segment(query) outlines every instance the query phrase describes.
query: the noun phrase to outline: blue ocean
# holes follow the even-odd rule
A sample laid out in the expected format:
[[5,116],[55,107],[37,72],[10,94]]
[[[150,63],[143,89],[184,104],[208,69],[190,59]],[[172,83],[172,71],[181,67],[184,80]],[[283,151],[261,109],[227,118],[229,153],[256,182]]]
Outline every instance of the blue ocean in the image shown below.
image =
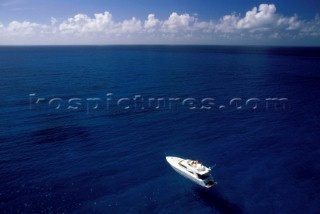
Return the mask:
[[[320,48],[312,48],[237,46],[39,46],[11,47],[0,47],[0,213],[205,213],[320,213]],[[219,183],[208,190],[186,179],[174,171],[165,160],[167,154],[201,161],[206,166],[213,166],[212,176]]]

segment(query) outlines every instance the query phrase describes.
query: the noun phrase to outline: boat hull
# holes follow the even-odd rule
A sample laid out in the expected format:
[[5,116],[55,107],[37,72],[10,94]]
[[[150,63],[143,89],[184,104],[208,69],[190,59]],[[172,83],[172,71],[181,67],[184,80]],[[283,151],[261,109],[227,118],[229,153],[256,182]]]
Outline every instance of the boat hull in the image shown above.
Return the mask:
[[[165,158],[167,161],[174,170],[181,175],[186,178],[203,187],[209,188],[215,184],[215,182],[210,175],[209,179],[203,180],[200,179],[195,176],[197,175],[192,174],[188,171],[181,168],[183,167],[179,166],[179,162],[183,160],[182,158],[175,157],[169,156]],[[212,184],[210,185],[207,183],[210,181],[212,181]]]

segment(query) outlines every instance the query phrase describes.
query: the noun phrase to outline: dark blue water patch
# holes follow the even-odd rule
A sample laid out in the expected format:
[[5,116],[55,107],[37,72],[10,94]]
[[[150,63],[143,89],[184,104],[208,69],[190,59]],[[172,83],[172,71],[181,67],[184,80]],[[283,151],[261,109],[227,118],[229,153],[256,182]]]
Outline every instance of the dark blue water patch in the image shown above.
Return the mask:
[[89,135],[86,134],[86,130],[80,127],[52,127],[54,128],[49,128],[37,131],[37,132],[31,134],[30,138],[36,143],[48,143],[57,142],[55,143],[63,142],[75,137],[76,138],[85,138]]

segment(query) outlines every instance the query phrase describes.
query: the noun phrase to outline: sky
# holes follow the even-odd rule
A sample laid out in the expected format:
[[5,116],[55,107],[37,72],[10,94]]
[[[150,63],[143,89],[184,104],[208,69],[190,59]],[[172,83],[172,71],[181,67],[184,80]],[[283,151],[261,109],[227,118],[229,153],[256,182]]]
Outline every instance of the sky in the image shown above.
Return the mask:
[[222,45],[269,45],[292,46],[320,46],[320,0],[273,0],[267,1],[245,0],[67,0],[46,1],[42,0],[0,0],[0,45],[85,45],[132,44],[199,44]]

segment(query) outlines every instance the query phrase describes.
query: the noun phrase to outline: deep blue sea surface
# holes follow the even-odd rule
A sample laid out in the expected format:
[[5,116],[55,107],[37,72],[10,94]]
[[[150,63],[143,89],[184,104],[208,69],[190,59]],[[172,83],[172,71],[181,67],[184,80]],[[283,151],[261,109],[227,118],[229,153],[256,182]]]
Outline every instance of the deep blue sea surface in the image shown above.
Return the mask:
[[[0,47],[0,213],[229,213],[320,213],[320,48],[234,47],[212,46],[66,46],[62,47]],[[219,184],[210,189],[204,189],[179,175],[169,166],[165,159],[166,154],[198,159],[208,166],[216,165],[212,174]],[[169,98],[179,98],[175,107],[148,106],[140,107],[150,98],[162,98],[167,102]],[[283,107],[266,107],[266,98],[288,98]],[[212,98],[204,107],[200,101],[204,98]],[[245,103],[249,98],[258,98],[253,102]],[[140,99],[139,104],[132,99],[136,96]],[[233,98],[239,98],[235,102],[229,103]]]

